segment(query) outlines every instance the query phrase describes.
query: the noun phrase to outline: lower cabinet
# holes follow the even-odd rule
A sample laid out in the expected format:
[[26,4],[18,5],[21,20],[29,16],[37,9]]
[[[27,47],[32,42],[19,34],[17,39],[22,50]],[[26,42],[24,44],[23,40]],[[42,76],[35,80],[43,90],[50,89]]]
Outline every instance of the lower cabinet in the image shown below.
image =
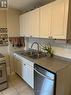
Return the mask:
[[34,68],[34,63],[24,58],[19,56],[20,55],[14,54],[15,66],[15,71],[27,84],[28,82],[28,85],[32,87],[33,89],[34,87],[34,71],[33,66]]
[[25,81],[33,88],[34,88],[34,73],[33,66],[32,66],[28,64],[33,64],[33,63],[27,60],[25,60],[24,63],[24,72],[23,76]]

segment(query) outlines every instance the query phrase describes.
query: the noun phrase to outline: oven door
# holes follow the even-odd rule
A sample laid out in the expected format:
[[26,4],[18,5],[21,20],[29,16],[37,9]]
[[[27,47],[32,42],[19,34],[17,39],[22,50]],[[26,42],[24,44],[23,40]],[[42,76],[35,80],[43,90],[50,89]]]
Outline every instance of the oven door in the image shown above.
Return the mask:
[[6,72],[6,65],[5,64],[1,64],[0,67],[0,83],[2,83],[6,81],[7,81]]

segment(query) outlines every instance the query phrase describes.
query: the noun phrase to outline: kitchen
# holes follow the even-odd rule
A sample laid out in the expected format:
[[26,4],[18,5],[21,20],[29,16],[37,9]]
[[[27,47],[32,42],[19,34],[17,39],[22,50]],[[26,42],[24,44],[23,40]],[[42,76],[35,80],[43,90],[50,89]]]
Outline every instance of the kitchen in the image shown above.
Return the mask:
[[70,5],[71,1],[69,0],[28,0],[8,0],[10,1],[5,0],[1,0],[0,3],[0,61],[0,78],[0,95],[13,95],[11,94],[18,95],[71,95],[71,35],[70,30],[71,30],[70,26],[71,16],[70,18],[71,9]]

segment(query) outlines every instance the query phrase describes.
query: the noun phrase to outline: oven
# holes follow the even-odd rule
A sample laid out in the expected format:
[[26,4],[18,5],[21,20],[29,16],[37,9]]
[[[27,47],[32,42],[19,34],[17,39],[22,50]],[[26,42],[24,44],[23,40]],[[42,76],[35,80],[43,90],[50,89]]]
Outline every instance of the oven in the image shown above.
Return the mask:
[[1,64],[0,65],[0,84],[1,84],[6,81],[7,81],[6,69],[6,65],[7,64],[3,63]]

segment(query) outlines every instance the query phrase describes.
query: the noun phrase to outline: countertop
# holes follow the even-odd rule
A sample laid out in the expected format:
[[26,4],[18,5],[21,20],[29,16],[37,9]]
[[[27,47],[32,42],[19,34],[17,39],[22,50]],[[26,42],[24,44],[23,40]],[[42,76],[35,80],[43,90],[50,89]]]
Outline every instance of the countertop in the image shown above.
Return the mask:
[[70,60],[64,58],[58,57],[56,57],[56,56],[52,58],[46,57],[35,59],[33,59],[27,56],[23,55],[22,56],[20,52],[15,52],[15,54],[19,54],[18,55],[27,59],[30,61],[35,62],[33,63],[37,64],[46,69],[53,72],[54,73],[56,73],[61,70],[67,67],[68,66],[70,66],[71,64]]

